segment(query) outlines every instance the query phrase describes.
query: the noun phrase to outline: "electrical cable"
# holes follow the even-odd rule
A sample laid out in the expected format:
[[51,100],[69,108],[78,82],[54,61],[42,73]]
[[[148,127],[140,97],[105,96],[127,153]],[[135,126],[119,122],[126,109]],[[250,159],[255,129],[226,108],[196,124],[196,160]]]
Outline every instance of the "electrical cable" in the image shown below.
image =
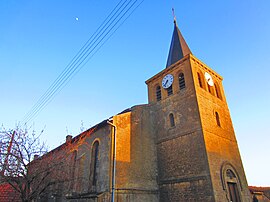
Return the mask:
[[[126,1],[117,9],[120,4],[123,1],[121,0],[110,13],[100,26],[79,51],[54,82],[26,115],[23,120],[25,124],[36,117],[38,113],[46,107],[52,100],[67,84],[95,54],[108,40],[120,27],[130,16],[143,2],[142,0],[121,23],[120,22],[135,4],[138,0],[134,1],[131,6],[127,7],[132,1],[131,0],[125,5]],[[121,24],[113,31],[114,27],[119,23]],[[119,12],[120,8],[122,10]],[[113,32],[110,34],[111,30]]]
[[[54,90],[55,86],[59,85],[59,83],[66,75],[70,70],[72,68],[71,64],[72,66],[76,60],[81,57],[81,55],[87,48],[91,44],[93,40],[91,40],[94,36],[94,39],[97,35],[95,34],[98,33],[99,30],[104,28],[104,26],[106,26],[111,19],[119,10],[124,4],[127,0],[122,4],[120,8],[117,9],[116,13],[113,14],[113,16],[111,16],[112,14],[116,9],[122,1],[122,0],[115,6],[115,7],[107,17],[98,28],[92,35],[84,45],[79,51],[73,58],[71,61],[57,78],[53,83],[47,90],[43,95],[31,109],[26,115],[23,120],[27,120],[32,114],[44,101],[48,95],[49,94]],[[111,18],[108,20],[109,16]],[[108,22],[105,21],[109,20],[108,21]]]
[[[75,62],[83,56],[81,56],[82,54],[84,55],[85,50],[88,49],[88,48],[96,37],[97,37],[104,27],[105,26],[108,24],[112,17],[114,17],[122,6],[124,5],[127,0],[123,3],[111,17],[110,16],[116,8],[117,8],[122,1],[122,0],[116,5],[116,6],[113,10],[103,22],[95,32],[89,39],[76,55],[72,60],[66,67],[64,70],[58,77],[55,81],[43,95],[36,104],[25,117],[23,120],[25,120],[25,122],[29,122],[28,121],[32,115],[36,111],[45,103],[50,96],[58,85],[62,83],[63,79],[67,76],[74,66],[74,62]],[[107,20],[110,17],[110,18],[107,22]],[[101,28],[101,31],[98,30]]]

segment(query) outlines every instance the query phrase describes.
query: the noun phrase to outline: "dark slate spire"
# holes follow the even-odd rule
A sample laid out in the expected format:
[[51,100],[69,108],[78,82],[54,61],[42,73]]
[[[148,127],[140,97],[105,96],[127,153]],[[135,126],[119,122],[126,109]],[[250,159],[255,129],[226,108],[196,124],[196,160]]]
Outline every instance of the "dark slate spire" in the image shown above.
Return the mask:
[[178,27],[175,18],[174,20],[174,29],[172,38],[170,48],[168,57],[167,62],[166,68],[183,58],[185,56],[189,54],[192,54],[180,31]]

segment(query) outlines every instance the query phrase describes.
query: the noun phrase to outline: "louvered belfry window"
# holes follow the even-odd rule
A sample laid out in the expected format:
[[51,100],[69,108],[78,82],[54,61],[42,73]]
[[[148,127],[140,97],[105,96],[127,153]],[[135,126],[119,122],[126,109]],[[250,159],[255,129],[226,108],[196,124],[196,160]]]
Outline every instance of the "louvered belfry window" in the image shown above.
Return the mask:
[[173,94],[173,90],[172,85],[168,88],[167,89],[167,95],[169,96]]
[[160,86],[157,86],[156,89],[156,97],[157,101],[160,101],[162,97],[161,94],[161,90]]
[[179,83],[179,89],[181,90],[185,88],[186,87],[185,82],[184,74],[182,73],[180,73],[178,77]]

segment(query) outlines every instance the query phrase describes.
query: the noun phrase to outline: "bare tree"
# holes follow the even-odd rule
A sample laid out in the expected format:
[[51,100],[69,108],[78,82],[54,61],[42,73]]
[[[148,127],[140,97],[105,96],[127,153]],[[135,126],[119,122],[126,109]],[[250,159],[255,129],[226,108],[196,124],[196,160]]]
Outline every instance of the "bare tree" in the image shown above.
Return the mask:
[[0,179],[2,183],[5,182],[10,184],[19,194],[22,201],[27,202],[35,200],[47,191],[56,187],[56,185],[68,181],[69,171],[64,165],[66,160],[65,149],[59,154],[55,156],[53,153],[47,153],[47,148],[45,144],[40,141],[40,135],[44,132],[42,131],[38,136],[34,131],[30,132],[26,129],[22,129],[18,127],[14,130],[4,130],[0,131],[0,170],[1,174]]

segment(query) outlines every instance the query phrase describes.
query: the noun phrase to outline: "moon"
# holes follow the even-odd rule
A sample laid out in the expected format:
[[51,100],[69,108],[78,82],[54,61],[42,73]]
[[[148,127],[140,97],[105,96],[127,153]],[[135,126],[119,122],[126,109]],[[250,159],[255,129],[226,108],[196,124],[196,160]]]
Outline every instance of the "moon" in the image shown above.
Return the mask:
[[78,17],[75,18],[77,22],[79,19]]

